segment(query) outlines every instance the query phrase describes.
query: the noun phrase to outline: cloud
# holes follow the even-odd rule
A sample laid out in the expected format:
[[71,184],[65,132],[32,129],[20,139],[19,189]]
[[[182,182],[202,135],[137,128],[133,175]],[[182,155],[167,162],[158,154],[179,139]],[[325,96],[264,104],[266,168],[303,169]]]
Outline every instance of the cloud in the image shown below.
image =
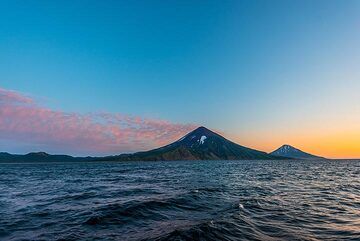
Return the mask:
[[28,97],[17,92],[0,88],[0,104],[11,104],[15,105],[16,104],[32,104],[33,102],[32,98]]
[[85,114],[53,110],[40,105],[32,98],[20,93],[0,88],[0,139],[2,142],[7,141],[37,147],[44,151],[60,152],[87,155],[85,154],[98,155],[115,154],[145,150],[160,146],[175,140],[195,128],[193,124],[180,124],[169,122],[169,121],[129,116],[117,113],[89,113]]

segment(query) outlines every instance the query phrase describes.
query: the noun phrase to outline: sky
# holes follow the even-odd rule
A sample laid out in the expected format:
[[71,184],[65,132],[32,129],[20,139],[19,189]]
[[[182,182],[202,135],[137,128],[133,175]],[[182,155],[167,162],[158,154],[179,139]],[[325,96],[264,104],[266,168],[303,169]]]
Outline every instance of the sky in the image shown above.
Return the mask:
[[314,154],[334,158],[360,158],[360,1],[320,1],[259,1],[109,1],[6,1],[0,0],[0,152],[25,153],[32,151],[43,151],[76,155],[106,155],[150,149],[174,141],[198,126],[205,126],[242,145],[269,152],[284,144],[289,144]]

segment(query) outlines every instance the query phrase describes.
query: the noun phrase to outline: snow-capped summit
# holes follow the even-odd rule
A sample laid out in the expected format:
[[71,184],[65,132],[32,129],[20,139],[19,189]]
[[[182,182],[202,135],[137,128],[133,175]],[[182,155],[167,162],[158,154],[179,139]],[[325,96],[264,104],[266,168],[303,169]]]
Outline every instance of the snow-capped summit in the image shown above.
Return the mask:
[[290,145],[286,144],[276,150],[270,153],[271,155],[275,156],[291,158],[306,159],[322,159],[323,157],[316,156],[302,151]]

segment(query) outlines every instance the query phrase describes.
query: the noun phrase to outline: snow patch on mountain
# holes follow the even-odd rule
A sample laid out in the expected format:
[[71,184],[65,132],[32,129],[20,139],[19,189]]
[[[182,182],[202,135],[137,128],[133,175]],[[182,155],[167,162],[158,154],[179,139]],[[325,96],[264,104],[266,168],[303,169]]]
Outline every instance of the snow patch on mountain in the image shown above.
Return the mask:
[[203,144],[204,144],[204,142],[207,138],[207,136],[201,136],[200,140],[199,141],[200,145]]
[[285,154],[291,152],[299,152],[301,151],[289,145],[284,145],[279,149],[277,151],[278,153],[282,153]]

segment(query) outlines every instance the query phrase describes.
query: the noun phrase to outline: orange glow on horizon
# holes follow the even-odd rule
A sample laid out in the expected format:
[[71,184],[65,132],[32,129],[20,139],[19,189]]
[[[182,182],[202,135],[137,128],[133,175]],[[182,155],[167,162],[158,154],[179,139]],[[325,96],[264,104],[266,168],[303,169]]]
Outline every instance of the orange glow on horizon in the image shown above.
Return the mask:
[[275,131],[271,133],[270,132],[254,133],[248,133],[240,137],[236,136],[230,138],[238,144],[267,152],[271,152],[284,144],[288,144],[308,153],[332,159],[360,159],[360,130],[336,130],[330,131],[311,131],[303,132],[299,131],[286,134]]

